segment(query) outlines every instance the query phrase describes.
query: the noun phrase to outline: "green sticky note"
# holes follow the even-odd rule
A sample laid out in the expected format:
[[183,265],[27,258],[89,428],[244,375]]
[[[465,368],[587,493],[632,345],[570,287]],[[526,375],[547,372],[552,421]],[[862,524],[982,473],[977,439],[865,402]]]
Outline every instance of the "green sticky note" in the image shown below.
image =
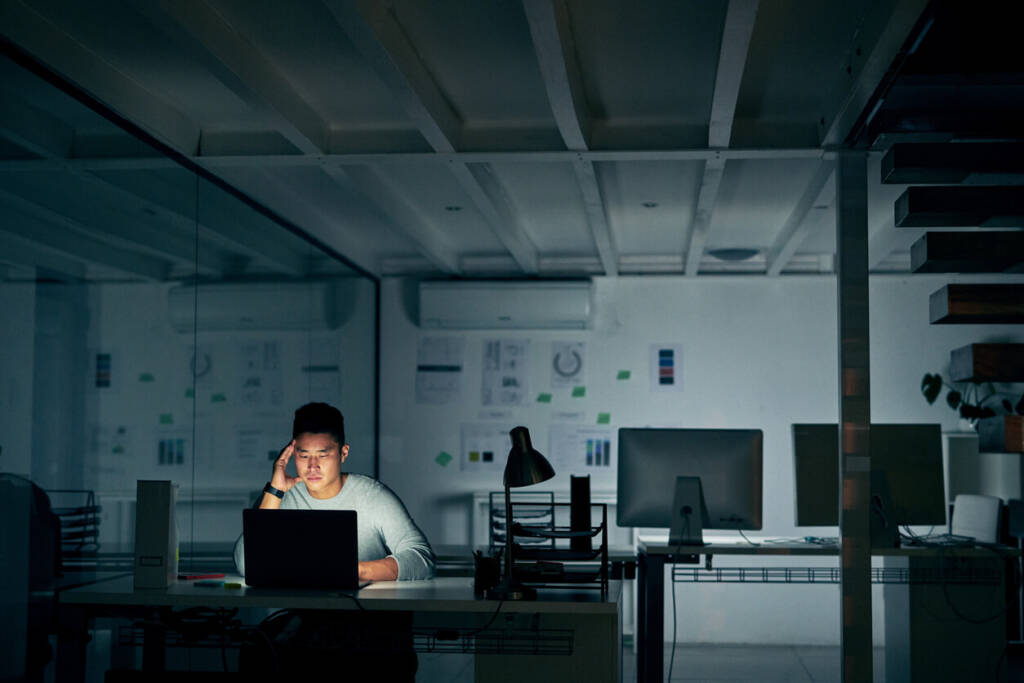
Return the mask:
[[586,393],[586,389],[585,386],[575,386],[572,390],[572,394],[571,394],[573,398],[577,398],[584,397]]
[[442,451],[434,459],[440,466],[445,467],[453,460],[453,456],[446,452]]
[[146,372],[140,374],[138,378],[138,382],[154,382],[156,377],[151,373]]
[[537,397],[537,402],[542,403],[551,403],[552,399],[552,393],[540,393]]
[[227,396],[223,393],[214,393],[211,397],[211,403],[222,403],[227,402]]
[[475,451],[471,451],[468,456],[470,462],[480,462],[480,453]]
[[629,380],[631,377],[631,370],[619,370],[617,374],[616,379],[621,381],[624,380]]
[[159,423],[163,425],[169,425],[173,424],[173,414],[169,413],[160,414],[159,419]]
[[185,390],[184,394],[185,398],[193,398],[194,396],[194,390],[191,386]]
[[597,414],[597,424],[610,424],[610,420],[611,414],[608,412],[602,412]]

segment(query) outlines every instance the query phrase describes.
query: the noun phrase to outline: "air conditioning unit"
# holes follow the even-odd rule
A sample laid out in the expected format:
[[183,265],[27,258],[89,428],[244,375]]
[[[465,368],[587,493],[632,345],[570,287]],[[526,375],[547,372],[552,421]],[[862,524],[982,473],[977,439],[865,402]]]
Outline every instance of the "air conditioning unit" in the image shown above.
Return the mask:
[[419,293],[420,297],[419,318],[421,328],[468,329],[584,329],[589,326],[591,311],[591,283],[576,281],[512,282],[505,281],[431,282],[420,282]]
[[192,332],[194,324],[199,331],[279,330],[320,330],[336,328],[340,321],[335,283],[326,282],[278,283],[270,282],[253,283],[219,283],[198,285],[198,298],[195,285],[184,285],[171,288],[168,293],[168,312],[171,325],[178,332]]

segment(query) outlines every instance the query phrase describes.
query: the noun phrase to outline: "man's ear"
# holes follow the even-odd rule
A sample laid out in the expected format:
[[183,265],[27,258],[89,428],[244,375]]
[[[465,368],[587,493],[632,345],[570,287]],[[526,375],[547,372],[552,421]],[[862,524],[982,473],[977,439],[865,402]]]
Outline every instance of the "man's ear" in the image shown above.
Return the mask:
[[349,454],[349,444],[344,444],[340,449],[340,463],[344,463],[347,458]]

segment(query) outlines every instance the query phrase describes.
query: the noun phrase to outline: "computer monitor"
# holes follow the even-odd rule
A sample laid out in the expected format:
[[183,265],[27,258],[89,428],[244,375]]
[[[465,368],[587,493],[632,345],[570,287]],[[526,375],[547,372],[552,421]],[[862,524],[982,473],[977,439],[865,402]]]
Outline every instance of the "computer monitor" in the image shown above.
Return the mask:
[[[870,434],[872,485],[874,491],[884,490],[889,500],[882,503],[887,522],[897,525],[943,525],[947,522],[943,474],[941,428],[939,424],[872,424]],[[793,431],[796,501],[795,526],[837,526],[839,522],[838,426],[834,424],[793,424]]]
[[673,527],[673,506],[677,477],[699,477],[708,517],[704,528],[721,529],[759,530],[762,526],[762,431],[754,429],[677,429],[621,428],[618,434],[617,521],[619,526],[644,527]]

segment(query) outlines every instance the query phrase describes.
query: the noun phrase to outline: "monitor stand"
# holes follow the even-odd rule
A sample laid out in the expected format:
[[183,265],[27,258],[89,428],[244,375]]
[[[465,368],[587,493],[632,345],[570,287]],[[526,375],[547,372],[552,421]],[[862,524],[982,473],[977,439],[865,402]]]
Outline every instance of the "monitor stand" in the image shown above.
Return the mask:
[[708,521],[708,514],[702,490],[700,477],[682,476],[677,476],[675,485],[669,541],[669,546],[698,546],[703,545],[702,530]]

